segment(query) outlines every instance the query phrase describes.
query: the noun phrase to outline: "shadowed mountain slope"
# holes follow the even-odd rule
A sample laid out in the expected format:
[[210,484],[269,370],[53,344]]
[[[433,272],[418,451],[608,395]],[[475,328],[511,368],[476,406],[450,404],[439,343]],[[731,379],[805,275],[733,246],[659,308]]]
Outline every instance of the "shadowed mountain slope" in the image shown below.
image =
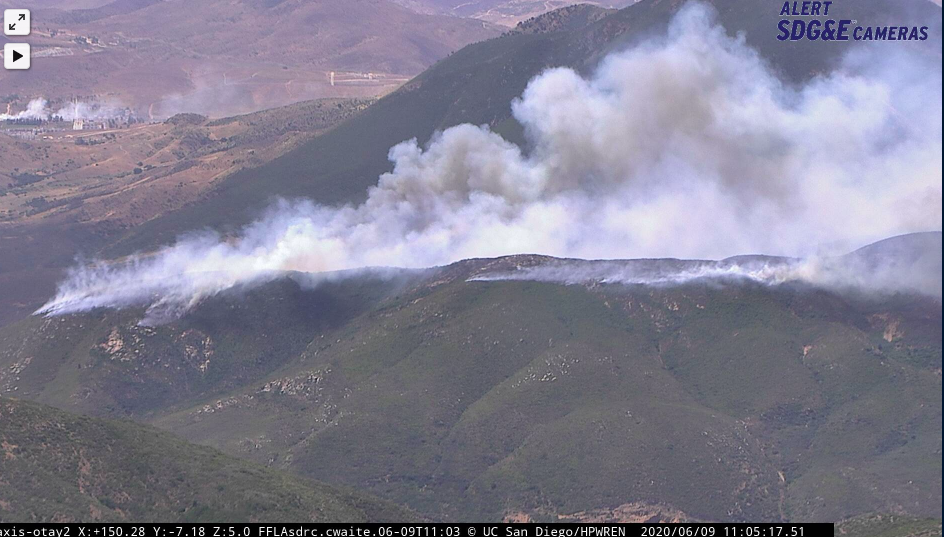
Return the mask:
[[15,399],[0,398],[0,522],[134,521],[185,521],[190,522],[251,521],[366,522],[401,521],[416,518],[412,513],[369,496],[319,484],[223,455],[215,450],[190,444],[169,434],[129,422],[82,417],[48,407]]

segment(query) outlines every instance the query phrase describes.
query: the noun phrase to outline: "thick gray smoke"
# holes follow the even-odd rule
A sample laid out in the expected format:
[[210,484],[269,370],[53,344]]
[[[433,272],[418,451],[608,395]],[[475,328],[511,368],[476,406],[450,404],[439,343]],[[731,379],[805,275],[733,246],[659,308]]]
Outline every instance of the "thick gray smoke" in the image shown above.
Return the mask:
[[317,272],[373,266],[428,267],[466,258],[531,253],[583,258],[684,257],[716,259],[742,253],[771,253],[801,257],[843,251],[896,234],[942,228],[942,82],[940,60],[896,56],[887,45],[876,56],[865,50],[849,59],[848,68],[816,78],[799,88],[785,86],[744,42],[727,36],[706,7],[694,3],[679,11],[666,37],[608,57],[590,79],[568,69],[551,69],[532,80],[512,109],[534,148],[528,155],[484,127],[463,124],[438,133],[424,149],[413,139],[390,149],[393,172],[382,175],[362,205],[327,208],[309,201],[282,201],[231,241],[212,235],[185,238],[156,254],[119,265],[100,264],[75,268],[41,313],[64,313],[102,306],[156,303],[184,308],[210,293],[286,270]]

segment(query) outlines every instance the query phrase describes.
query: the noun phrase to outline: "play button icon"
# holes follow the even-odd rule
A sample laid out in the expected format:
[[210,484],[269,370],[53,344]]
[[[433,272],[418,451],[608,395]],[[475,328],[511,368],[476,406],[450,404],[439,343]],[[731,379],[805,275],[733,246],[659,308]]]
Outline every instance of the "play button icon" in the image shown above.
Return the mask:
[[30,45],[25,43],[7,43],[4,47],[4,68],[12,70],[30,69]]

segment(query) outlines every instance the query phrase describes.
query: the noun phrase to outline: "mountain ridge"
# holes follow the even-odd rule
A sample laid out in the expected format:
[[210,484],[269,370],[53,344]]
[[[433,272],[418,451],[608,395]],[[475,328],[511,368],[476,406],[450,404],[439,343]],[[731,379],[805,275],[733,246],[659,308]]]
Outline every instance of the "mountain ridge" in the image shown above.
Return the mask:
[[[864,296],[794,282],[771,286],[749,280],[647,285],[587,281],[481,280],[482,276],[568,262],[540,256],[519,255],[496,259],[475,259],[421,272],[405,271],[397,278],[363,275],[310,287],[304,274],[210,298],[182,318],[159,326],[139,326],[142,308],[30,319],[0,330],[0,391],[85,413],[134,418],[229,453],[296,474],[371,492],[438,520],[491,520],[526,516],[538,521],[577,518],[579,513],[649,513],[703,520],[835,520],[894,509],[917,517],[940,517],[941,300],[908,294]],[[621,265],[678,269],[707,262],[644,260]]]

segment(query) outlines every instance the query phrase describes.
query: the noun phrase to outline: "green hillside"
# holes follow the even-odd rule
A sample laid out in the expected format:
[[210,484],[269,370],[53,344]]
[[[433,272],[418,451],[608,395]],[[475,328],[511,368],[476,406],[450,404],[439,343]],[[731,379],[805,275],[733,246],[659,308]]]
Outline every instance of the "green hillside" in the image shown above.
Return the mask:
[[[470,260],[429,272],[407,272],[400,280],[352,280],[326,288],[299,287],[293,280],[275,281],[251,292],[211,298],[182,319],[154,329],[135,325],[142,312],[108,312],[30,320],[0,329],[0,390],[99,415],[134,416],[203,444],[303,476],[363,489],[413,508],[432,519],[457,520],[529,516],[540,521],[588,517],[724,520],[838,520],[878,511],[921,517],[941,517],[941,300],[922,296],[841,294],[799,284],[693,283],[670,287],[593,283],[574,285],[532,281],[470,281],[472,277],[556,262],[541,256],[515,256],[496,260]],[[896,243],[940,250],[940,233],[878,243],[897,253]],[[328,324],[304,319],[303,311],[349,311]],[[688,261],[623,261],[636,267],[684,267]]]
[[170,408],[180,408],[258,381],[297,357],[307,348],[315,334],[330,333],[405,284],[401,279],[367,278],[308,286],[302,276],[276,281],[262,288],[228,293],[174,324],[151,327],[136,324],[144,312],[134,309],[122,311],[101,310],[90,315],[51,318],[31,317],[0,330],[0,390],[0,394],[13,395],[90,413],[143,419]]
[[169,434],[128,422],[81,417],[38,404],[0,397],[0,522],[81,521],[254,521],[373,522],[412,519],[414,515],[391,504],[360,494],[304,480],[233,458],[212,449],[191,444]]

